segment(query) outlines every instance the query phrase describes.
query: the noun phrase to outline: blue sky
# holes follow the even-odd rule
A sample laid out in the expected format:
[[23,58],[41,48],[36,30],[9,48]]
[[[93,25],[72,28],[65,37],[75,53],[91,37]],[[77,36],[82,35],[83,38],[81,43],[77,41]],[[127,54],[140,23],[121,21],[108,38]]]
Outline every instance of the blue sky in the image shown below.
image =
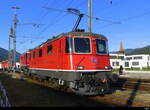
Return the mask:
[[[45,24],[38,27],[34,27],[31,25],[18,25],[17,30],[17,50],[21,53],[35,47],[53,36],[59,35],[59,34],[71,31],[74,24],[77,18],[75,15],[71,14],[63,13],[52,11],[42,8],[44,6],[65,10],[67,8],[75,8],[79,10],[83,13],[88,13],[88,9],[87,0],[0,0],[0,5],[1,9],[0,11],[1,15],[0,20],[0,47],[8,49],[8,43],[9,29],[12,24],[14,11],[10,8],[13,6],[17,6],[21,8],[21,9],[17,11],[19,22],[18,24],[30,23]],[[112,4],[109,3],[109,0],[92,0],[93,12],[93,16],[108,20],[117,21],[121,22],[121,24],[111,24],[108,22],[101,21],[97,21],[93,19],[92,28],[92,32],[105,35],[109,41],[109,51],[118,51],[120,42],[122,40],[124,49],[131,48],[138,48],[150,45],[150,6],[150,0],[112,0]],[[88,18],[84,17],[81,22],[80,26],[78,27],[83,28],[88,32]]]

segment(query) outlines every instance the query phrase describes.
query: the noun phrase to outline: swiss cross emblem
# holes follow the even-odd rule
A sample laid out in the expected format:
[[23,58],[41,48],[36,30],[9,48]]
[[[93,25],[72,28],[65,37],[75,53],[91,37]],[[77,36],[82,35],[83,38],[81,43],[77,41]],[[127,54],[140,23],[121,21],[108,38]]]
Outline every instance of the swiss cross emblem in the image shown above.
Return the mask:
[[93,57],[92,60],[93,63],[97,63],[97,58],[95,57]]

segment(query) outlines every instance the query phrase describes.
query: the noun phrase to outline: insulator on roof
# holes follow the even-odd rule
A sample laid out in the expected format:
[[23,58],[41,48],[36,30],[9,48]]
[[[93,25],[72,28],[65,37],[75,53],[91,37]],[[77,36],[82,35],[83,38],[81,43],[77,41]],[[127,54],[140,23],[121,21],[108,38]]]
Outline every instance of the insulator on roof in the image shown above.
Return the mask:
[[76,29],[75,32],[85,32],[85,30],[83,29]]

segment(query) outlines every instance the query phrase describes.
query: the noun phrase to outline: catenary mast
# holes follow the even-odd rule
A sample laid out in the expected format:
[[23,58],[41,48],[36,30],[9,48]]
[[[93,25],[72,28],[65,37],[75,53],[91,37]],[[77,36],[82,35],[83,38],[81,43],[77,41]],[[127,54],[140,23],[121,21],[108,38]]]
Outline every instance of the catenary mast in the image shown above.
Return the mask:
[[13,50],[12,48],[13,52],[12,51],[13,55],[12,54],[13,58],[12,56],[13,62],[12,61],[13,68],[13,72],[15,72],[16,66],[16,30],[18,21],[16,11],[17,9],[21,9],[19,7],[15,6],[13,6],[12,9],[14,9],[14,14],[13,27]]
[[88,31],[91,32],[92,32],[92,0],[88,0],[88,17],[89,15],[88,24]]

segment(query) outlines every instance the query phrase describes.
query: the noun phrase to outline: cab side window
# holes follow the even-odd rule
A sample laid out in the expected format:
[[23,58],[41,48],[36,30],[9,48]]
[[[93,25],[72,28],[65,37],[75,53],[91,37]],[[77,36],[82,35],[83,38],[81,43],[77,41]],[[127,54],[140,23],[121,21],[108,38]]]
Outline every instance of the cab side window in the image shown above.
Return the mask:
[[40,49],[39,52],[39,57],[43,56],[42,55],[42,49]]
[[52,45],[48,45],[50,46],[47,46],[47,53],[48,55],[52,54]]

